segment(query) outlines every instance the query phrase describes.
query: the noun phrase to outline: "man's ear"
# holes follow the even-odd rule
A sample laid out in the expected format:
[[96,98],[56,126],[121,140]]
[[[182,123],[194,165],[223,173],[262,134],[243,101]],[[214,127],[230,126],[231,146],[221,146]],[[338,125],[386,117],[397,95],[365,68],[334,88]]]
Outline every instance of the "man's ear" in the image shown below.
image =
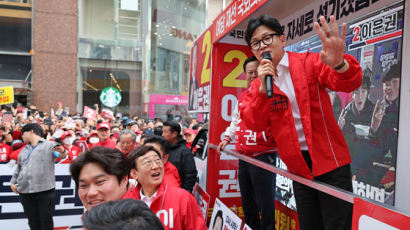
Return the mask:
[[138,174],[139,174],[137,170],[135,169],[131,169],[130,174],[133,179],[137,180],[138,178]]
[[166,164],[164,163],[168,162],[169,156],[169,154],[165,154],[163,157],[163,163]]

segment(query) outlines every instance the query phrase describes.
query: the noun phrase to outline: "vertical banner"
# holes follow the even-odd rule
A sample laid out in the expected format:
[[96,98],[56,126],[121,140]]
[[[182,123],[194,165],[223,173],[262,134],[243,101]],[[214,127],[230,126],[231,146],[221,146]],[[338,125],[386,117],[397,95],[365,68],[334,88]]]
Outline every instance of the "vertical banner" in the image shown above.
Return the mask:
[[[224,132],[226,128],[230,124],[232,115],[237,102],[237,98],[247,85],[243,71],[243,63],[248,57],[252,55],[250,50],[247,46],[219,43],[215,43],[213,49],[212,87],[212,101],[217,102],[211,104],[211,108],[209,134],[209,143],[217,145],[222,141]],[[243,210],[241,206],[241,202],[238,179],[238,159],[231,157],[224,154],[220,155],[213,149],[209,149],[208,159],[207,190],[211,197],[211,203],[210,207],[213,207],[214,199],[218,198],[229,207],[234,209],[239,217],[243,217]],[[226,147],[230,149],[234,148],[234,143]]]
[[210,88],[211,66],[212,59],[211,58],[212,52],[211,29],[207,29],[197,40],[193,45],[191,52],[191,66],[190,70],[189,91],[189,99],[188,108],[189,112],[209,112],[210,100]]

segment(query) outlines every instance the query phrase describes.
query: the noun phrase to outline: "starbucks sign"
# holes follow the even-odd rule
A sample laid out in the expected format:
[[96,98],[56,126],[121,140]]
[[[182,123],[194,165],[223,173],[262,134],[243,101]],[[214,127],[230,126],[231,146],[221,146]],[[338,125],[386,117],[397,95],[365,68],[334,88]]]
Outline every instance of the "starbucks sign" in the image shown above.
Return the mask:
[[100,95],[100,100],[102,103],[104,105],[108,107],[116,107],[121,101],[122,97],[120,91],[116,88],[112,87],[108,87],[103,89]]

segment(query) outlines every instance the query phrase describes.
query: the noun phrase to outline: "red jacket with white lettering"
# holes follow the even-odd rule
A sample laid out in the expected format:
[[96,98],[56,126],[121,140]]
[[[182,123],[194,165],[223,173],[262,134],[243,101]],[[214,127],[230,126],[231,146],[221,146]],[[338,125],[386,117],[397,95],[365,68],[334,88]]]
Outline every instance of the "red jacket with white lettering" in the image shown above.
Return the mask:
[[330,99],[326,88],[335,91],[351,92],[359,87],[362,81],[362,71],[358,61],[352,56],[345,53],[344,58],[349,64],[349,69],[343,73],[339,73],[321,62],[319,54],[315,53],[298,53],[288,52],[290,73],[294,87],[296,99],[299,107],[303,128],[312,162],[312,175],[302,156],[290,103],[286,95],[274,84],[274,97],[282,97],[288,104],[287,108],[281,109],[275,106],[273,99],[269,99],[266,94],[259,93],[260,82],[258,78],[252,82],[250,93],[244,97],[242,105],[239,110],[243,120],[256,131],[265,129],[270,126],[274,138],[277,144],[279,156],[287,166],[288,171],[304,177],[310,178],[324,174],[351,162],[349,151],[341,131],[334,116]]
[[[242,119],[238,125],[239,129],[235,133],[235,147],[238,152],[246,155],[251,157],[255,157],[263,154],[276,152],[277,149],[269,127],[264,130],[256,132],[251,127],[250,129]],[[249,90],[244,90],[240,95],[238,99],[238,106],[241,106],[243,99],[249,92]]]
[[10,156],[13,150],[9,145],[5,143],[1,143],[0,148],[0,162],[8,162],[10,160]]
[[[157,191],[157,195],[152,202],[150,208],[152,212],[156,214],[163,224],[165,229],[169,230],[173,229],[178,230],[206,230],[206,224],[202,215],[202,213],[193,195],[181,188],[177,187],[168,186],[163,181]],[[136,188],[131,191],[128,191],[122,198],[124,199],[131,198],[140,200],[140,193],[141,185],[139,184]]]

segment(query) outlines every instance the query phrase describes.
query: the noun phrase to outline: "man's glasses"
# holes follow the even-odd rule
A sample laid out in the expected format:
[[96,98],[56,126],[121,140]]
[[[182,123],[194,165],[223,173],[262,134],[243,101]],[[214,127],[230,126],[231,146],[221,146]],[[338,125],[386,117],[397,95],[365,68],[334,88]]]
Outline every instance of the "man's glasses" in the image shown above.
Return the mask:
[[260,49],[261,45],[261,42],[268,46],[269,45],[273,42],[273,37],[276,36],[280,36],[282,35],[277,33],[273,33],[271,34],[265,35],[261,40],[252,42],[250,45],[251,49],[255,51]]
[[157,155],[156,157],[150,158],[152,159],[147,159],[142,162],[142,166],[146,168],[152,168],[154,162],[156,165],[160,165],[162,161],[161,160]]

